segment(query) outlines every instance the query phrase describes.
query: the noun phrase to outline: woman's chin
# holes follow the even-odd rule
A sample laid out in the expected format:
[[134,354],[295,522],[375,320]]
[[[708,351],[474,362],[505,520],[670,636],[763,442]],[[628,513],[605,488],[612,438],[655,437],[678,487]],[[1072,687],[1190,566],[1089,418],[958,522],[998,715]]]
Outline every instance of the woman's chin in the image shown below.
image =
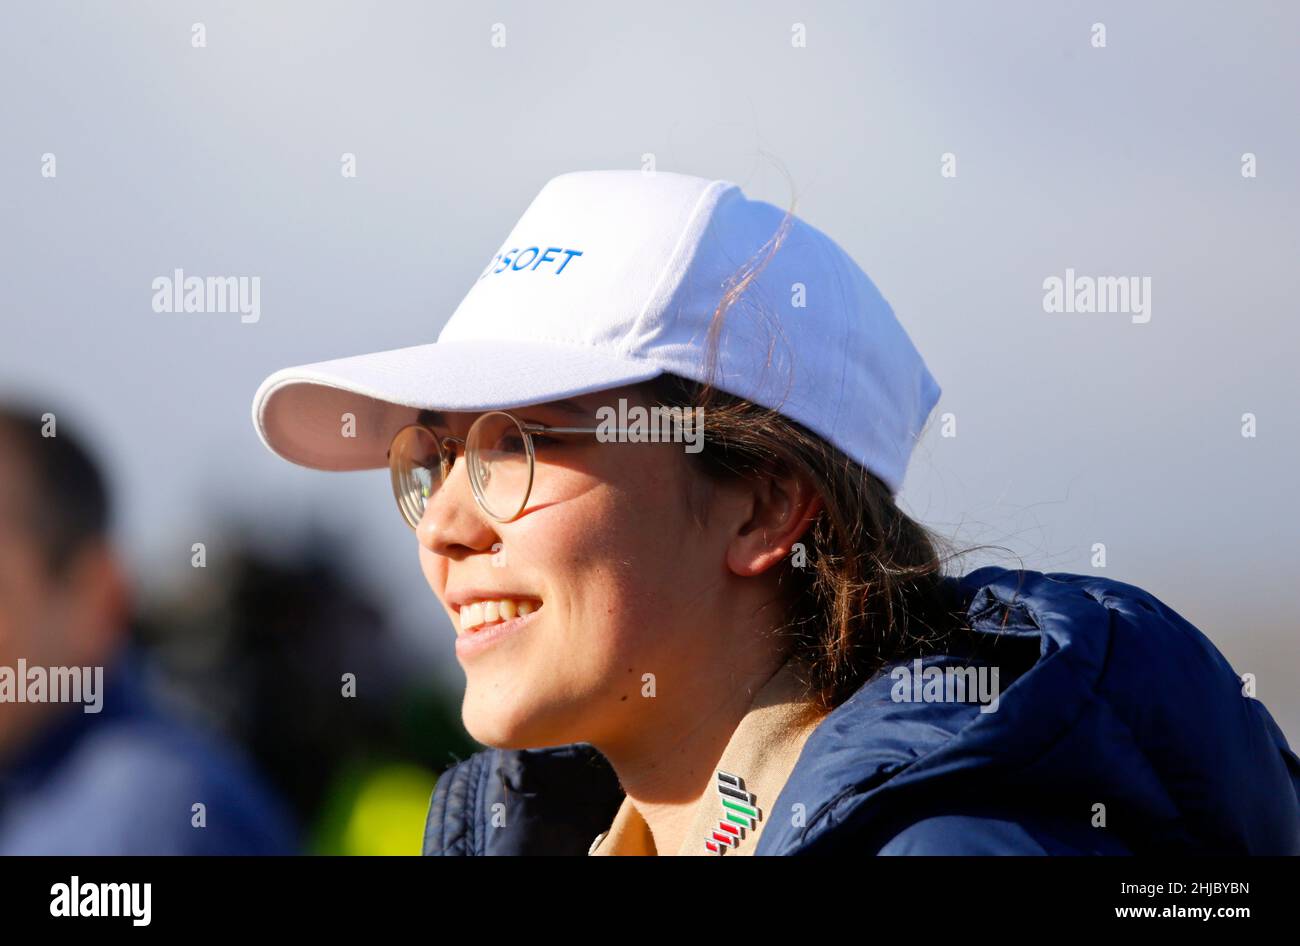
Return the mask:
[[500,705],[485,707],[476,706],[468,691],[462,712],[462,722],[468,734],[476,741],[484,745],[502,749],[525,749],[547,744],[543,733],[526,718],[520,719],[515,713],[504,710]]

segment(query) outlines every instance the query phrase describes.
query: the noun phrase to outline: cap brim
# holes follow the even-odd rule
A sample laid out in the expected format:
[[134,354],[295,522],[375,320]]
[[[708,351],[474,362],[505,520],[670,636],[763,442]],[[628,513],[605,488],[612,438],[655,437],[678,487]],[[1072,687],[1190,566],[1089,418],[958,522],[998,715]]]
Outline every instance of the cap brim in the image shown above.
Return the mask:
[[421,408],[465,413],[522,407],[648,380],[661,374],[663,369],[643,361],[619,358],[597,349],[529,341],[474,340],[441,342],[343,358],[282,369],[266,378],[255,393],[252,410],[253,422],[262,441],[272,452],[296,464],[321,470],[344,471],[387,467],[387,449],[396,430],[412,422]]

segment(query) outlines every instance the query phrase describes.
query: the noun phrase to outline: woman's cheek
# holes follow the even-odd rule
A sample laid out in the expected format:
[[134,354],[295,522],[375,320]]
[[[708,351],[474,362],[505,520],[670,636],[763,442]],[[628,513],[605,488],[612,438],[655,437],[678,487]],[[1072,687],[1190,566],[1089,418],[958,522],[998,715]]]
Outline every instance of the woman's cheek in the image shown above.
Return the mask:
[[418,551],[419,560],[421,571],[430,587],[441,600],[445,593],[447,578],[448,561],[442,556],[438,555],[421,545]]

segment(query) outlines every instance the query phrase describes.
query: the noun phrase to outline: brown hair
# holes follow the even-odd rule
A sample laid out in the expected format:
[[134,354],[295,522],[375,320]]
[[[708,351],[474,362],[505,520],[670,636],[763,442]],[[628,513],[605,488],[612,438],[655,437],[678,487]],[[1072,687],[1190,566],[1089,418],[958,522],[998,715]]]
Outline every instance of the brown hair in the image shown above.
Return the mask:
[[[947,539],[921,525],[899,509],[883,481],[803,425],[774,410],[721,391],[712,384],[665,373],[643,385],[652,398],[665,407],[703,407],[705,449],[694,455],[704,488],[692,497],[693,515],[701,522],[708,517],[708,482],[772,473],[801,471],[812,481],[824,504],[802,539],[805,560],[802,567],[788,555],[777,577],[789,619],[779,631],[793,639],[793,650],[808,663],[812,691],[819,709],[826,713],[849,698],[869,677],[895,659],[935,652],[964,631],[964,616],[943,586],[944,564],[958,554]],[[741,267],[712,317],[706,349],[705,378],[713,379],[717,369],[718,345],[724,315],[779,247],[794,212],[789,210],[761,263]]]
[[[82,550],[108,537],[112,521],[112,505],[108,481],[87,445],[60,413],[23,402],[0,403],[0,450],[18,458],[26,483],[15,485],[11,495],[0,496],[0,514],[18,517],[32,539],[39,543],[48,576],[57,579],[65,578]],[[46,413],[56,417],[56,435],[47,435]]]

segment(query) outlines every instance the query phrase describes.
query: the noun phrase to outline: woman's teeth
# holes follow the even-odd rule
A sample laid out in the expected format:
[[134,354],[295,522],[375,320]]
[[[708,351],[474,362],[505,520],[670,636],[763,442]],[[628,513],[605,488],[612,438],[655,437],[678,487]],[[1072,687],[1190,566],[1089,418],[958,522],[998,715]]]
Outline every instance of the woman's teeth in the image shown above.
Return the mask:
[[540,607],[540,602],[528,599],[499,599],[482,601],[462,606],[460,610],[460,631],[464,633],[479,626],[508,620],[531,613]]

